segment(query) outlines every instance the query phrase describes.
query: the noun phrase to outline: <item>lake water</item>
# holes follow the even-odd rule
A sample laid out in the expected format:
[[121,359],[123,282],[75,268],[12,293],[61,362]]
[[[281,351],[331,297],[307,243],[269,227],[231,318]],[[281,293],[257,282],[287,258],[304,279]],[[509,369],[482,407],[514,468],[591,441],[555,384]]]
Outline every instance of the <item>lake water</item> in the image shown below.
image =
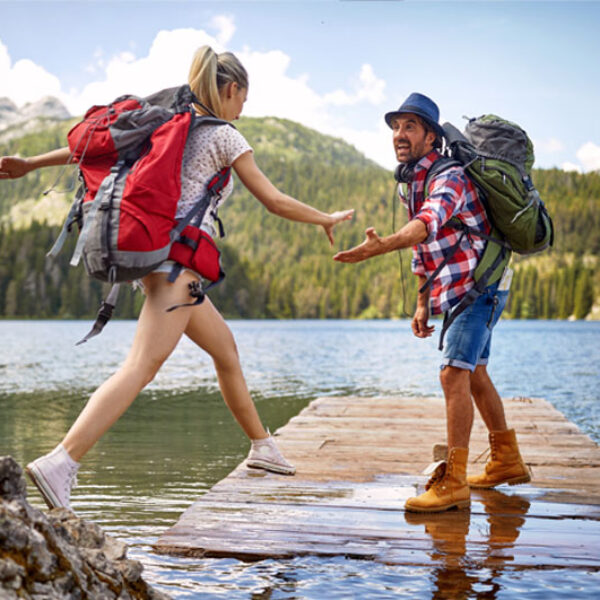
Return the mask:
[[[348,559],[304,557],[286,561],[269,560],[249,564],[227,559],[183,559],[156,555],[150,547],[195,499],[224,477],[247,456],[248,443],[221,401],[211,360],[187,341],[182,342],[159,374],[119,422],[85,458],[73,498],[74,510],[130,545],[130,556],[144,562],[145,578],[176,598],[276,599],[371,598],[436,598],[433,569],[401,567]],[[439,395],[437,336],[421,341],[412,336],[409,321],[231,321],[248,383],[264,423],[275,431],[315,398],[324,395]],[[0,455],[11,454],[23,465],[53,447],[60,440],[95,387],[118,367],[129,347],[136,323],[113,320],[99,337],[78,348],[73,345],[91,325],[81,321],[0,321]],[[594,440],[600,443],[600,322],[502,321],[496,330],[489,370],[502,396],[545,397]],[[475,581],[472,598],[598,598],[599,572],[522,571],[507,569],[493,573],[465,573]],[[33,505],[45,507],[32,487],[29,496]]]

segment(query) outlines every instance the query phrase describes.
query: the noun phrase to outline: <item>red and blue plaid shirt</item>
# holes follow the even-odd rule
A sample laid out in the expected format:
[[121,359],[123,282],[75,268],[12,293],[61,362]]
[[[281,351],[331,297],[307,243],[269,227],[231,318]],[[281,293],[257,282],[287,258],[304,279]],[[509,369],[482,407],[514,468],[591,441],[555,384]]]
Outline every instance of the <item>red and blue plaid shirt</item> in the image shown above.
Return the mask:
[[[417,275],[429,278],[444,259],[446,255],[459,239],[462,232],[446,224],[452,216],[456,216],[466,225],[486,233],[490,233],[490,226],[483,206],[471,181],[465,175],[462,167],[454,166],[429,180],[427,198],[424,192],[426,176],[433,163],[441,157],[438,151],[433,151],[419,160],[414,169],[414,178],[407,188],[407,198],[402,193],[402,185],[398,186],[400,197],[408,211],[409,219],[419,219],[426,225],[428,234],[425,241],[413,247],[412,271]],[[460,245],[454,254],[433,281],[430,292],[430,308],[432,314],[444,313],[457,304],[474,284],[473,274],[485,246],[485,240],[476,236],[464,235]]]

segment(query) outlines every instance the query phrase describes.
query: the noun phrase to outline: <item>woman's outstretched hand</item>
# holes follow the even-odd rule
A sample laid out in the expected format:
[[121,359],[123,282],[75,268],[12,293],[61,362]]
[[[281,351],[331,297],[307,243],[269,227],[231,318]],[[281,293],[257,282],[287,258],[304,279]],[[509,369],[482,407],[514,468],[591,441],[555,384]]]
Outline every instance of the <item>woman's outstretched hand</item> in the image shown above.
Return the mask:
[[21,177],[27,174],[31,169],[31,168],[27,160],[16,156],[5,156],[0,158],[0,179],[12,179]]
[[323,225],[323,227],[331,245],[333,245],[334,241],[333,234],[333,228],[340,222],[349,220],[353,217],[354,213],[354,209],[348,209],[350,210],[339,211],[329,214],[329,222]]

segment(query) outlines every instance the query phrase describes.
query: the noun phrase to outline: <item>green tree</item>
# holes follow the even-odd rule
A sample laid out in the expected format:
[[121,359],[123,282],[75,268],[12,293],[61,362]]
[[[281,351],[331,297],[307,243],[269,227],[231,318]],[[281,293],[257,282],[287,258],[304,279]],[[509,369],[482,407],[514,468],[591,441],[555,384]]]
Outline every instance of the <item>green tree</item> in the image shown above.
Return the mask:
[[574,315],[576,319],[583,319],[587,316],[593,305],[594,301],[594,292],[592,278],[590,273],[587,269],[583,269],[579,274],[575,288],[574,299]]

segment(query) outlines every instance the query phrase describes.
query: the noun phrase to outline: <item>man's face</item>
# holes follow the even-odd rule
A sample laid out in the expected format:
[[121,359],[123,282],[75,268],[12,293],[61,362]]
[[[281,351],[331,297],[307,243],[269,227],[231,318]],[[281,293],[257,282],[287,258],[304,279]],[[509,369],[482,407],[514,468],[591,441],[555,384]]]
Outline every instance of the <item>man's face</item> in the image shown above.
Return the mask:
[[405,163],[418,160],[424,156],[432,150],[435,139],[435,134],[427,131],[418,117],[411,113],[405,113],[394,118],[391,123],[393,134],[393,142],[394,148],[398,162]]

